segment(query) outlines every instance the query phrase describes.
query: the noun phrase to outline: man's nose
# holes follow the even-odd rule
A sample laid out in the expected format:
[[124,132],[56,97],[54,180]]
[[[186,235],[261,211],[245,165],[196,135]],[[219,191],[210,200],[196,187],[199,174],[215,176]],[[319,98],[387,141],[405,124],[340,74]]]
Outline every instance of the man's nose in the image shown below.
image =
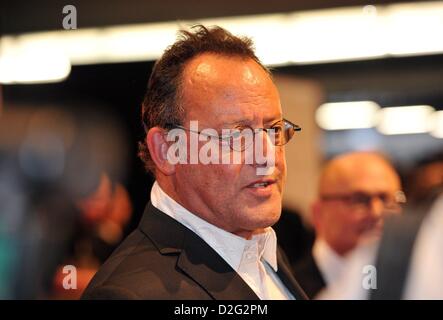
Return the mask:
[[372,217],[376,219],[377,219],[381,218],[385,210],[385,206],[383,201],[380,198],[380,197],[375,196],[371,198],[369,206],[370,212]]
[[260,130],[254,133],[254,145],[253,147],[254,153],[253,157],[255,166],[267,166],[268,157],[271,155],[271,151],[275,153],[275,147],[271,140],[271,138],[268,133],[264,130]]

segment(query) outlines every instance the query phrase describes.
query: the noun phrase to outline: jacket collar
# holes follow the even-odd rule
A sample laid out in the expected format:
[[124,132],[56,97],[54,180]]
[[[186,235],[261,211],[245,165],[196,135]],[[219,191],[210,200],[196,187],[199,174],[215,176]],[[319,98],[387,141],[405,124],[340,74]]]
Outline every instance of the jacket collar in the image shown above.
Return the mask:
[[205,242],[193,232],[170,217],[158,210],[149,202],[140,223],[139,228],[154,244],[161,254],[178,254],[177,267],[183,272],[197,283],[214,299],[220,299],[225,300],[229,299],[258,300],[257,296],[253,291],[233,269]]
[[[257,300],[259,299],[253,291],[233,269],[205,242],[193,232],[181,224],[157,209],[149,202],[140,223],[139,228],[154,244],[161,254],[178,254],[177,265],[178,268],[202,287],[213,299],[222,300]],[[277,253],[278,269],[277,274],[289,290],[297,300],[306,300],[308,298],[293,276],[280,250]]]
[[294,277],[292,272],[289,267],[289,262],[287,262],[283,254],[279,248],[277,251],[277,255],[278,267],[277,274],[282,281],[288,289],[292,294],[296,300],[308,300],[309,298]]

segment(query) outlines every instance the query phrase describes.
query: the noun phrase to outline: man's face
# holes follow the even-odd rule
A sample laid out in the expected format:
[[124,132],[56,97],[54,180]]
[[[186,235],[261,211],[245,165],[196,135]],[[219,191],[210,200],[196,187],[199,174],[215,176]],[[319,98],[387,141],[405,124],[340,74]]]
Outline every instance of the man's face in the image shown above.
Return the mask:
[[[330,199],[320,200],[315,204],[317,212],[314,217],[317,232],[336,252],[342,255],[354,248],[364,235],[379,235],[383,224],[383,219],[386,209],[381,199],[382,197],[395,198],[395,193],[400,190],[400,183],[397,174],[385,163],[379,159],[371,156],[351,158],[350,161],[344,160],[335,170],[324,183],[322,195],[326,196],[331,195]],[[366,196],[372,196],[372,198],[367,197],[368,201],[365,206],[360,200]],[[334,196],[352,196],[346,199],[334,198]]]
[[[243,160],[241,164],[176,164],[174,183],[181,204],[191,211],[211,223],[230,232],[242,235],[270,226],[280,218],[282,194],[286,173],[284,147],[267,146],[266,152],[275,152],[275,167],[269,175],[257,175],[257,163],[245,164]],[[182,101],[186,111],[186,118],[182,125],[188,129],[191,121],[198,120],[199,131],[208,128],[214,128],[220,135],[222,129],[231,129],[248,127],[255,128],[268,128],[277,121],[283,118],[277,89],[267,73],[253,60],[209,54],[202,54],[189,62],[184,69],[182,88]],[[272,183],[266,186],[252,184],[265,180]]]

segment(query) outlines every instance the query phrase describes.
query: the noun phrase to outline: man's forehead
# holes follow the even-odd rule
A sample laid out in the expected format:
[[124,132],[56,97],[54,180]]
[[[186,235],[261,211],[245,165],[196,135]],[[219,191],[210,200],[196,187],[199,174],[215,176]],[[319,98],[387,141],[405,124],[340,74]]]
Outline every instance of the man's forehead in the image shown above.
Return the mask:
[[268,74],[254,60],[211,54],[203,54],[190,61],[184,71],[182,87],[182,97],[185,105],[192,109],[188,115],[199,118],[209,111],[212,117],[217,117],[219,125],[227,125],[246,120],[252,122],[258,119],[271,120],[281,117],[281,110],[279,96],[276,88]]
[[369,157],[358,157],[347,159],[343,159],[343,161],[338,161],[331,166],[326,173],[321,184],[321,191],[324,193],[335,192],[346,192],[363,191],[372,192],[395,191],[401,188],[398,175],[390,165],[386,161],[379,157],[367,156]]
[[365,170],[350,172],[350,174],[345,177],[347,186],[351,191],[383,192],[396,191],[400,189],[399,181],[396,175],[390,168],[386,167],[379,167],[377,168],[373,167],[372,170]]
[[208,85],[215,86],[220,85],[227,86],[234,82],[241,82],[245,85],[259,85],[265,81],[270,80],[269,76],[258,63],[250,58],[245,58],[234,56],[230,56],[211,53],[205,53],[197,56],[187,63],[184,70],[183,80],[189,84],[196,85]]

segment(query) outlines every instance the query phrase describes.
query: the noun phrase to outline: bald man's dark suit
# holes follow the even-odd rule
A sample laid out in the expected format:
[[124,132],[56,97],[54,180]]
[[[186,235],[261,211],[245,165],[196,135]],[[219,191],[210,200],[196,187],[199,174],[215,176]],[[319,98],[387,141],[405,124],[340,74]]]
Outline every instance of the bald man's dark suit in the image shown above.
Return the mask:
[[[84,293],[82,299],[233,299],[256,300],[257,296],[237,273],[211,247],[192,231],[154,207],[149,202],[138,228],[130,234],[98,271]],[[306,299],[305,295],[292,275],[287,263],[278,251],[278,275],[283,282],[296,299]]]
[[310,299],[313,299],[321,290],[325,288],[326,284],[322,274],[314,258],[311,250],[308,254],[297,263],[292,268],[294,275],[297,279],[299,284]]

